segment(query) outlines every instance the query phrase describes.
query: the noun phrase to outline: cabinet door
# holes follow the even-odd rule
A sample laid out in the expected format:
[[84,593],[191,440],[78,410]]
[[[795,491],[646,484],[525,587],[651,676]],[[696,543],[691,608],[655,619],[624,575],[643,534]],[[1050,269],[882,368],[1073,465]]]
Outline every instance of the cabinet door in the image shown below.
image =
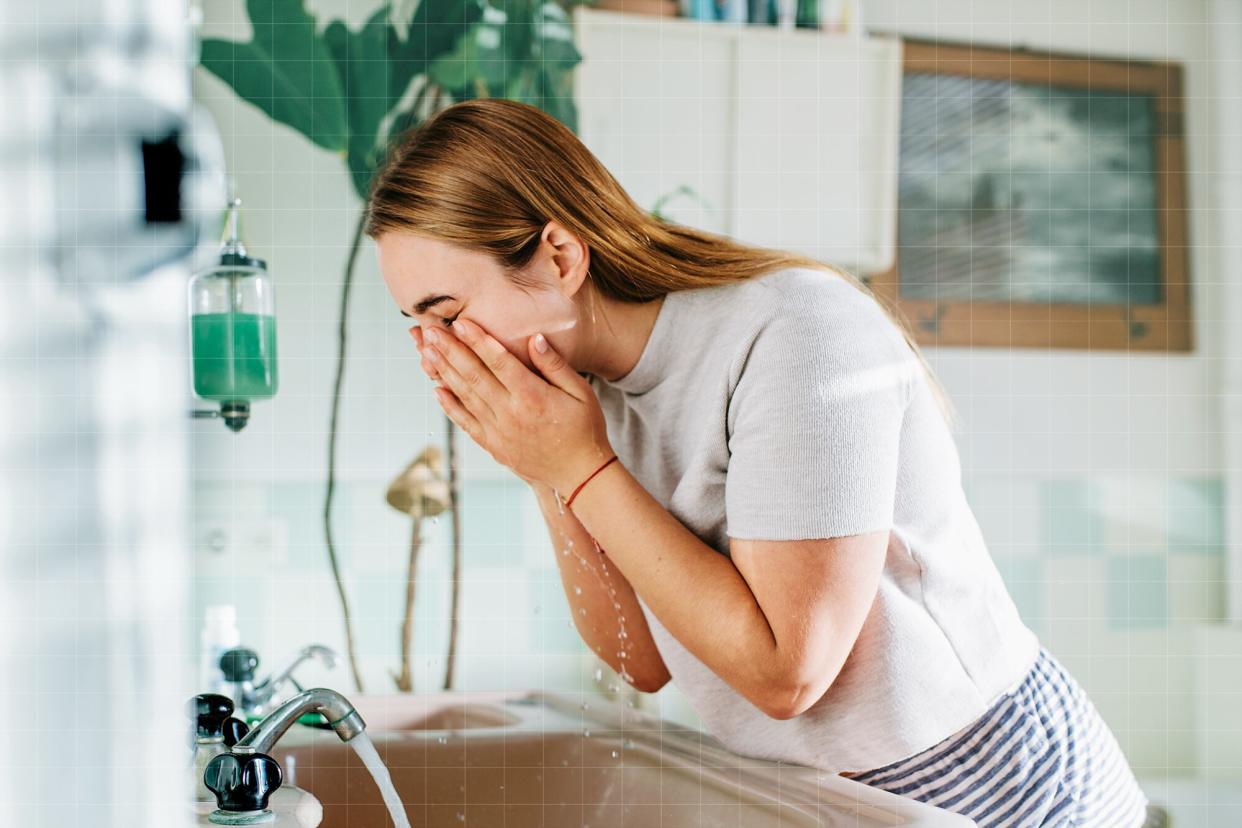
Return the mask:
[[888,269],[894,256],[901,59],[899,41],[749,30],[738,37],[734,213],[731,234],[742,241],[799,252],[866,272]]
[[894,256],[901,57],[899,41],[632,15],[576,7],[574,12],[582,61],[575,77],[581,137],[641,206],[650,210],[660,197],[688,186],[706,205],[688,197],[674,200],[666,213],[674,220],[764,246],[787,249],[864,272],[888,269]]
[[642,208],[650,211],[660,198],[686,186],[693,194],[670,199],[664,213],[677,222],[722,234],[730,230],[729,204],[734,80],[734,41],[729,37],[704,35],[699,26],[677,21],[576,8],[578,45],[584,59],[575,72],[580,137]]

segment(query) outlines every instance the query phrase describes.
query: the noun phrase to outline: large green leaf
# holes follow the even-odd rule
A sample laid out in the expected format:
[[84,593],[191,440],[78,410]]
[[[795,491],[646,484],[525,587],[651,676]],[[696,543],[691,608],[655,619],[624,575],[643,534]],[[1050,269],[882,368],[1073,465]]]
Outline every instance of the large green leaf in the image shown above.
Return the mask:
[[488,4],[483,11],[482,19],[456,42],[456,46],[430,63],[427,69],[428,76],[459,100],[475,97],[481,83],[491,96],[495,89],[502,88],[515,68],[511,63],[505,45],[507,12]]
[[404,91],[414,77],[427,71],[429,65],[457,47],[463,36],[482,20],[484,4],[479,0],[420,0],[404,38],[393,28],[389,29],[389,53],[394,59],[394,87]]
[[321,147],[339,151],[347,148],[347,119],[340,81],[327,47],[317,32],[315,18],[304,9],[301,0],[248,0],[247,9],[253,28],[252,39],[246,43],[214,39],[204,39],[201,52],[201,65],[225,82],[241,97],[257,106],[274,120],[293,128]]
[[537,62],[544,72],[562,72],[571,69],[581,61],[582,57],[574,44],[572,24],[566,9],[553,0],[544,0],[539,4],[534,16],[532,27],[533,35],[530,46],[530,58]]
[[357,32],[351,32],[342,21],[333,21],[324,32],[324,39],[332,55],[345,96],[348,131],[348,150],[346,159],[355,189],[365,199],[371,176],[378,163],[377,142],[381,125],[392,104],[401,95],[391,90],[394,61],[388,56],[389,6],[386,2]]
[[[565,8],[554,0],[510,0],[501,7],[485,5],[483,19],[457,43],[456,48],[432,62],[428,69],[429,76],[459,100],[474,98],[486,90],[487,96],[502,96],[543,106],[546,84],[539,76],[558,76],[567,72],[582,59],[574,44],[572,26]],[[565,107],[554,103],[555,114],[565,112]]]

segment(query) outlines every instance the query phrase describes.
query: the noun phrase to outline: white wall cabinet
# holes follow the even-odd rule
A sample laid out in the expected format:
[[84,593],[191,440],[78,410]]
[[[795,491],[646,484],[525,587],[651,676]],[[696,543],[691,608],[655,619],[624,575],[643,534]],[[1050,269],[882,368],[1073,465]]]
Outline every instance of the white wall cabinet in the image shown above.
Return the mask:
[[800,252],[865,273],[888,269],[894,257],[902,44],[896,39],[855,37],[804,30],[793,31],[607,12],[579,6],[574,15],[582,61],[575,78],[581,137],[641,206],[650,210],[661,196],[687,186],[702,199],[678,198],[666,210],[675,220],[753,243]]

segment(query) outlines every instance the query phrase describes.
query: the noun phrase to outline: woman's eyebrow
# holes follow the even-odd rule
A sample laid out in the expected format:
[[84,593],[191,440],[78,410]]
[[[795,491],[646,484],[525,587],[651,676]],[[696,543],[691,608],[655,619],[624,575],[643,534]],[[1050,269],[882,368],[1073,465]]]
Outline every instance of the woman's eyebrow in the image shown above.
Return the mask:
[[[453,296],[444,294],[438,295],[430,294],[415,304],[413,310],[415,315],[420,315],[426,312],[430,308],[442,302],[455,300]],[[401,309],[402,316],[410,317],[412,315]]]

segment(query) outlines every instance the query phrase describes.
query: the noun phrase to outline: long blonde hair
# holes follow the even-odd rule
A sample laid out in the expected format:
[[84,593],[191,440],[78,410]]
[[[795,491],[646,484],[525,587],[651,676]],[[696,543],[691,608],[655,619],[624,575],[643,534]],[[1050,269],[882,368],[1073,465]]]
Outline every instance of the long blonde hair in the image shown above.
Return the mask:
[[538,247],[543,226],[553,218],[584,241],[590,252],[590,280],[594,289],[617,301],[648,302],[674,291],[728,283],[791,267],[815,268],[837,275],[874,299],[900,331],[919,360],[947,422],[953,426],[957,413],[899,313],[847,270],[797,254],[750,245],[693,228],[659,220],[637,205],[610,173],[567,127],[535,106],[504,99],[479,99],[456,103],[438,112],[397,142],[373,178],[364,232],[373,239],[390,230],[413,232],[491,254],[518,284],[529,285],[521,274]]

